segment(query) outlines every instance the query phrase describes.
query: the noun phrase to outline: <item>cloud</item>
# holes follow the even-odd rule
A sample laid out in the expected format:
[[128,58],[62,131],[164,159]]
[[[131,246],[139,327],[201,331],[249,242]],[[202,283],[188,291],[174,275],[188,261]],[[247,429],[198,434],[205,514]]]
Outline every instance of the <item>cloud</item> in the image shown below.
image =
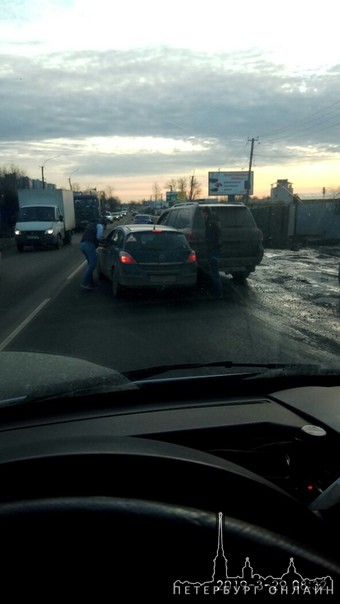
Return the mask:
[[[329,157],[339,154],[337,130],[340,122],[339,81],[339,66],[323,72],[298,74],[265,60],[258,51],[249,49],[245,52],[213,54],[165,47],[156,48],[50,53],[33,57],[3,55],[0,68],[0,125],[2,136],[0,147],[3,159],[7,157],[21,167],[30,166],[28,158],[33,148],[40,162],[51,153],[62,155],[61,164],[66,171],[76,166],[78,176],[89,174],[103,178],[116,174],[122,177],[134,175],[181,174],[188,169],[242,169],[247,162],[249,137],[259,137],[261,145],[256,161],[269,165],[281,157],[281,163],[297,161],[317,153],[325,153]],[[137,137],[149,139],[146,147],[134,143]],[[131,144],[117,148],[118,139],[131,140]],[[102,147],[94,142],[99,138],[108,143]],[[164,151],[164,142],[169,140],[173,141]],[[150,139],[155,142],[152,150]]]

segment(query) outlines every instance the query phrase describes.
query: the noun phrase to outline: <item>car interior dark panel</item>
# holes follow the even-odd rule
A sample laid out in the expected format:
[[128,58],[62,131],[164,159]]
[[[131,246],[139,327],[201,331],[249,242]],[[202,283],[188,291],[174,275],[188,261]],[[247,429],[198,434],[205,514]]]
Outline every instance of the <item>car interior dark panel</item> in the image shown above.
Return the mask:
[[[223,510],[225,527],[239,527],[225,530],[230,544],[235,542],[234,552],[246,547],[248,552],[277,563],[288,549],[310,574],[317,565],[340,577],[336,541],[340,533],[340,505],[336,502],[313,510],[312,504],[340,478],[340,463],[335,453],[339,448],[339,434],[324,422],[310,422],[309,399],[321,392],[319,387],[278,390],[263,397],[257,394],[242,396],[210,391],[211,379],[207,377],[193,382],[200,394],[199,400],[185,396],[193,381],[173,380],[165,401],[157,399],[157,380],[144,381],[143,387],[125,391],[38,401],[34,414],[26,415],[26,404],[16,404],[16,419],[5,413],[14,407],[1,407],[0,472],[2,491],[0,498],[0,523],[7,549],[11,549],[10,532],[25,550],[22,540],[32,539],[32,530],[52,534],[55,544],[71,527],[78,543],[74,547],[78,562],[82,560],[84,544],[82,529],[85,521],[89,546],[98,547],[97,531],[103,521],[114,527],[115,543],[125,552],[127,532],[132,530],[135,537],[145,539],[144,523],[153,528],[143,548],[145,558],[139,563],[140,581],[155,547],[159,546],[154,528],[159,517],[168,545],[187,532],[186,523],[178,522],[178,514],[187,518],[194,513],[205,519]],[[336,389],[328,388],[322,402],[325,418],[333,405]],[[44,536],[35,540],[35,557],[43,569],[46,565],[37,548],[46,547]],[[91,565],[97,576],[106,565],[100,555]],[[168,572],[157,566],[160,583],[165,582]],[[264,556],[263,543],[267,538],[269,548]],[[126,578],[125,569],[117,562],[122,577]],[[71,580],[71,591],[77,587]],[[10,576],[7,559],[5,566]]]

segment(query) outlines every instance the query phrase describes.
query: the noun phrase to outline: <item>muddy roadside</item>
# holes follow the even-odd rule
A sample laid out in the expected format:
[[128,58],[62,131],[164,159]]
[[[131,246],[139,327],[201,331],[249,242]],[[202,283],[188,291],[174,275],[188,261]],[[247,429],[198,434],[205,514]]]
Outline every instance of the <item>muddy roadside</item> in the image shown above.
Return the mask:
[[340,284],[339,279],[340,246],[322,246],[314,248],[304,248],[296,251],[286,250],[266,250],[262,263],[256,269],[248,279],[254,293],[253,300],[261,307],[270,311],[267,315],[273,316],[290,330],[291,335],[296,339],[306,341],[318,348],[340,356]]

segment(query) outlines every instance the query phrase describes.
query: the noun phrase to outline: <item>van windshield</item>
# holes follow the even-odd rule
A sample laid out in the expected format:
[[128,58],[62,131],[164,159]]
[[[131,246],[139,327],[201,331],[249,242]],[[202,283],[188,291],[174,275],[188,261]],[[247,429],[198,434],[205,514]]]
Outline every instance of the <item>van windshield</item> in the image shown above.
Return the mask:
[[54,207],[35,206],[29,207],[21,208],[19,212],[18,218],[18,222],[43,221],[55,221]]

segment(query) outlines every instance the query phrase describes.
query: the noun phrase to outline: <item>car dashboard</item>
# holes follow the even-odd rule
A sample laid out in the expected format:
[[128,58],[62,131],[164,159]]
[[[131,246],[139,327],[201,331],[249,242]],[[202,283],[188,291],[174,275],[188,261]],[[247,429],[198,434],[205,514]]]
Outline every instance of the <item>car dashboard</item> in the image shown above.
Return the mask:
[[[13,533],[24,551],[29,542],[39,549],[34,553],[48,578],[52,570],[41,554],[61,539],[69,545],[63,551],[63,576],[71,563],[69,551],[92,576],[118,577],[126,579],[132,570],[126,559],[138,553],[137,583],[151,597],[153,588],[162,601],[173,601],[173,580],[188,573],[199,574],[202,551],[214,546],[219,515],[223,514],[228,544],[232,543],[232,553],[255,556],[268,564],[281,564],[295,553],[306,573],[325,573],[340,577],[340,557],[336,547],[340,525],[340,505],[336,487],[340,474],[340,417],[338,411],[340,388],[336,383],[304,385],[306,380],[294,382],[287,389],[276,381],[266,393],[261,381],[248,384],[246,388],[227,388],[227,380],[210,377],[204,380],[147,380],[128,391],[70,396],[41,401],[18,410],[9,407],[0,414],[0,474],[2,489],[0,504],[0,522],[3,536],[8,533],[7,549],[13,550]],[[106,556],[99,555],[108,539],[114,551]],[[49,555],[58,567],[54,546]],[[155,560],[155,550],[161,552],[162,564]],[[106,578],[103,582],[107,591],[111,583]],[[146,574],[150,579],[147,590],[144,584]],[[331,499],[326,496],[335,484]],[[49,584],[56,581],[53,571]],[[78,581],[72,587],[79,590]]]

